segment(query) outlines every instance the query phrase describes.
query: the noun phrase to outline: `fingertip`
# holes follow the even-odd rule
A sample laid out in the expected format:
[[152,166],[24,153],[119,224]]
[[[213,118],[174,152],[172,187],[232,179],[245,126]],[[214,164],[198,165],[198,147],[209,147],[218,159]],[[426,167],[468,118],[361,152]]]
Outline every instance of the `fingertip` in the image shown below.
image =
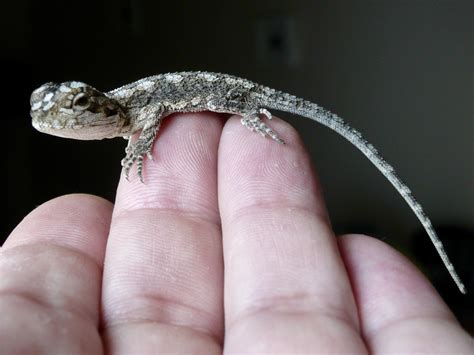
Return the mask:
[[26,216],[12,232],[4,244],[4,248],[10,248],[24,244],[47,243],[58,245],[80,250],[91,256],[100,264],[102,263],[113,207],[112,203],[101,197],[88,194],[70,194],[54,198],[38,206]]
[[199,208],[206,204],[211,209],[216,201],[215,187],[216,183],[215,179],[217,146],[222,129],[222,121],[220,116],[213,113],[205,112],[203,113],[184,113],[165,118],[154,142],[151,154],[153,158],[146,157],[143,163],[143,182],[137,175],[137,169],[134,165],[130,170],[130,178],[128,182],[122,175],[118,188],[114,215],[141,208],[175,208],[182,205],[184,200],[189,200],[187,207],[192,208]]
[[274,116],[271,123],[272,129],[285,141],[279,142],[251,131],[240,123],[240,116],[233,116],[226,123],[223,130],[219,146],[219,161],[218,165],[219,187],[223,192],[219,191],[219,203],[223,204],[233,203],[233,210],[243,208],[248,204],[254,204],[257,200],[261,203],[272,203],[277,205],[282,202],[290,204],[295,203],[302,207],[311,209],[330,223],[318,178],[310,157],[298,132],[288,123]]

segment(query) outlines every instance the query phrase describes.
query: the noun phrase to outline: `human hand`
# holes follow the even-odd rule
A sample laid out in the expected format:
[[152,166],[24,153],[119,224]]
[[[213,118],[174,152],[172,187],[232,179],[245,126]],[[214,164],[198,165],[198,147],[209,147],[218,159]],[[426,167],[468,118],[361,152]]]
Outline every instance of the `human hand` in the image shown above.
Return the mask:
[[131,182],[120,179],[115,205],[97,197],[86,195],[68,195],[47,202],[28,215],[12,233],[0,251],[0,354],[36,353],[61,354],[144,354],[167,353],[217,354],[223,351],[230,353],[430,353],[473,353],[473,343],[431,285],[410,262],[383,242],[365,236],[349,235],[336,239],[330,225],[319,185],[311,168],[309,158],[294,130],[282,121],[274,120],[271,125],[286,139],[287,145],[280,145],[244,130],[236,117],[228,120],[224,127],[219,115],[201,112],[166,120],[154,147],[154,161],[145,162],[145,186],[131,173]]

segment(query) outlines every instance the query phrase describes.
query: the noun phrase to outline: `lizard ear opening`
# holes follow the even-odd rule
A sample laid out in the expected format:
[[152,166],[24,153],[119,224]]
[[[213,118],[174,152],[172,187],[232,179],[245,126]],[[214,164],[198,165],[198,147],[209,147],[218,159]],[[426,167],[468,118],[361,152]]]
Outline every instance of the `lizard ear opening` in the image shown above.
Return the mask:
[[90,105],[90,101],[88,95],[84,93],[78,93],[73,99],[73,108],[75,109],[82,110],[82,111],[87,109]]

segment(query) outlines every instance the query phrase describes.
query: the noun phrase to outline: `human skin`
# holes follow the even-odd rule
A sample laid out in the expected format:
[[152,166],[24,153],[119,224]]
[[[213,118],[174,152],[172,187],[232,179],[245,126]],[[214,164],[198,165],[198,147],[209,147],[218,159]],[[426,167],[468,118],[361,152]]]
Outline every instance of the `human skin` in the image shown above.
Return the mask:
[[44,203],[28,215],[11,234],[0,251],[0,354],[42,353],[53,354],[137,354],[170,353],[215,354],[223,353],[349,353],[353,354],[418,353],[473,353],[473,340],[463,329],[432,286],[408,260],[383,242],[361,235],[334,236],[316,175],[301,141],[290,125],[276,118],[271,125],[288,143],[280,145],[250,133],[240,125],[238,116],[225,121],[222,115],[207,113],[187,113],[167,118],[154,146],[153,161],[145,162],[145,185],[131,173],[131,182],[121,178],[114,205],[98,197],[78,194],[63,196]]

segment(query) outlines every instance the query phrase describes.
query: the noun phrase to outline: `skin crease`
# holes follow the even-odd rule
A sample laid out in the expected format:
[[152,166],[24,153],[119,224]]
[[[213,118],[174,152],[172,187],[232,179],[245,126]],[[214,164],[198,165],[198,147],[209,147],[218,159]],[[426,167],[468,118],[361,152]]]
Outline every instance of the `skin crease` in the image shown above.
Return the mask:
[[223,115],[202,113],[176,115],[166,120],[154,147],[154,161],[145,165],[146,186],[135,178],[128,182],[122,177],[118,187],[115,205],[97,197],[77,194],[59,197],[38,207],[19,224],[2,247],[0,253],[0,353],[96,354],[167,353],[215,354],[222,353],[382,353],[471,354],[474,348],[472,338],[464,331],[431,285],[410,262],[383,242],[365,236],[347,235],[335,240],[320,188],[306,152],[296,132],[286,123],[276,119],[271,123],[286,139],[286,146],[279,145],[243,130],[237,117],[224,122]]

